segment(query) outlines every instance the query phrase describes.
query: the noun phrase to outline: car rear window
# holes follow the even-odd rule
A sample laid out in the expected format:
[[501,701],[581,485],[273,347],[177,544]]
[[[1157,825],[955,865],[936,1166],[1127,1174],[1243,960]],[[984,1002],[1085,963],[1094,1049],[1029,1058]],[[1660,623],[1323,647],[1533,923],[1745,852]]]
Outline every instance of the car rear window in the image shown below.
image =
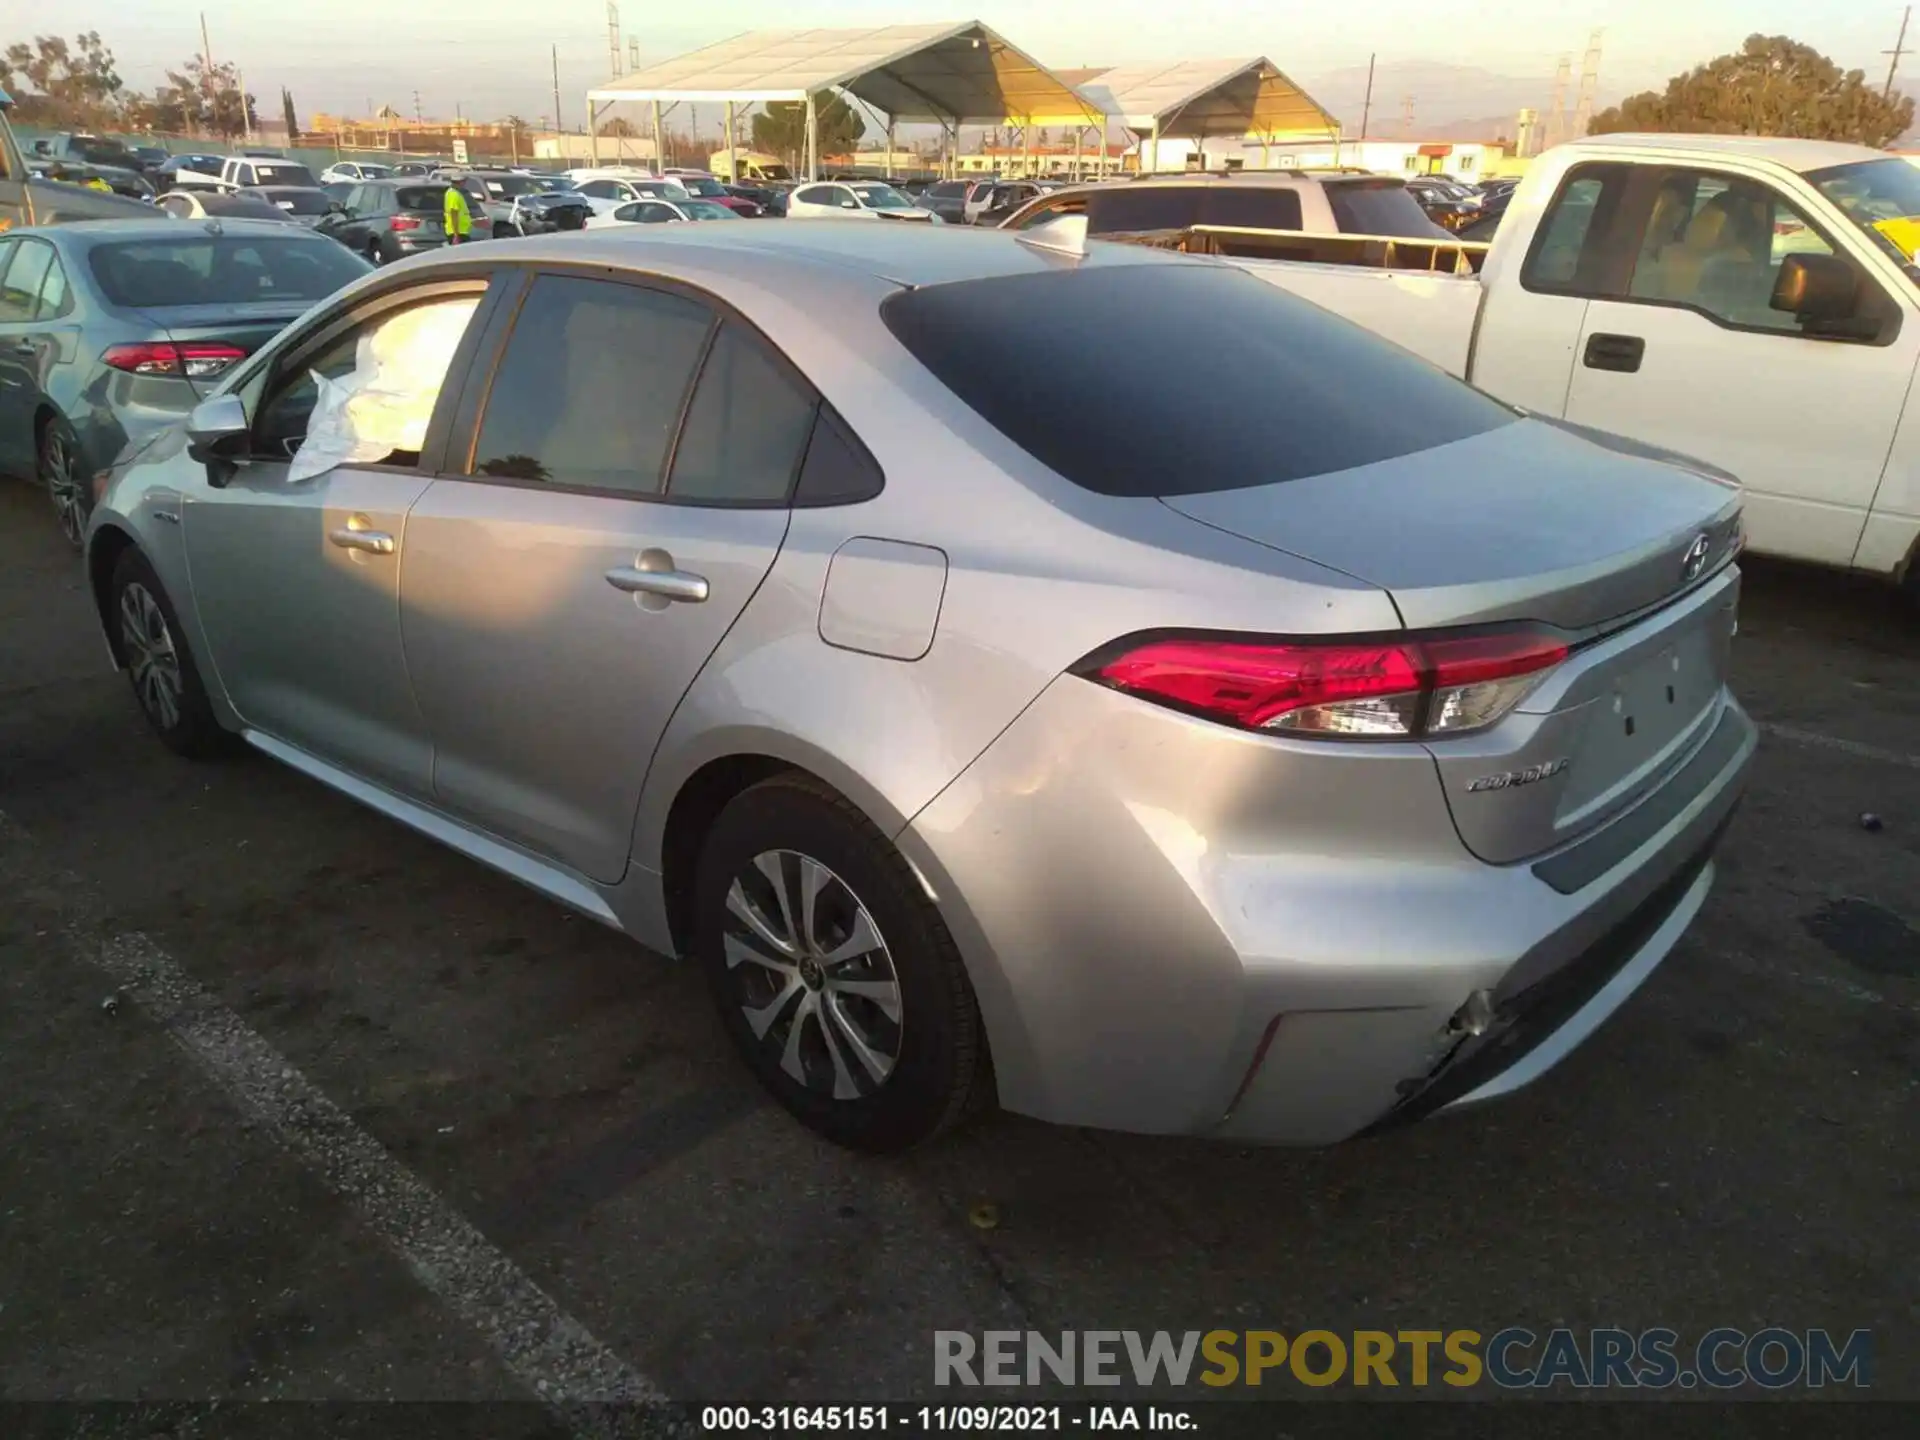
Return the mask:
[[306,166],[297,163],[277,162],[255,162],[254,169],[259,184],[270,184],[306,187],[318,186],[318,180]]
[[397,192],[397,202],[400,209],[438,212],[444,209],[447,185],[425,186],[402,186]]
[[1290,230],[1302,229],[1302,206],[1298,193],[1288,187],[1228,184],[1216,185],[1152,185],[1101,190],[1088,197],[1088,235],[1124,232],[1183,228],[1204,224]]
[[317,189],[300,189],[265,193],[260,198],[284,213],[298,215],[318,215],[327,213],[329,203],[325,194]]
[[286,236],[205,235],[94,245],[88,252],[88,264],[105,298],[114,305],[145,308],[290,300],[317,301],[366,273],[366,263],[337,242],[288,226],[297,233]]
[[1516,412],[1365,330],[1231,266],[1184,264],[1124,265],[998,277],[901,291],[884,302],[881,314],[894,336],[946,386],[1010,440],[1075,484],[1102,494],[1135,497],[1181,495],[1250,487],[1354,468],[1447,444],[1512,422]]
[[1447,238],[1446,232],[1428,218],[1413,195],[1401,184],[1390,182],[1382,184],[1344,182],[1327,185],[1326,192],[1339,229],[1343,233],[1422,239]]

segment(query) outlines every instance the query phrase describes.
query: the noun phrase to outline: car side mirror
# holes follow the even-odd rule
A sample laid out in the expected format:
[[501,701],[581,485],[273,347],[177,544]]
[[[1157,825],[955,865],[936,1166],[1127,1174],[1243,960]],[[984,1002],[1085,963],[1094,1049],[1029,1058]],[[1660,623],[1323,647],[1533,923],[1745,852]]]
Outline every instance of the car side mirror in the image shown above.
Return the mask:
[[190,412],[186,425],[189,455],[207,465],[209,482],[217,488],[226,484],[229,464],[244,455],[249,435],[249,424],[243,403],[237,395],[227,394],[213,397],[199,404]]
[[840,204],[842,208],[852,210],[859,208],[857,202],[853,200],[843,200]]
[[1860,291],[1859,275],[1852,266],[1838,256],[1818,254],[1791,254],[1783,259],[1771,298],[1771,308],[1792,314],[1804,322],[1819,325],[1854,320],[1858,314]]

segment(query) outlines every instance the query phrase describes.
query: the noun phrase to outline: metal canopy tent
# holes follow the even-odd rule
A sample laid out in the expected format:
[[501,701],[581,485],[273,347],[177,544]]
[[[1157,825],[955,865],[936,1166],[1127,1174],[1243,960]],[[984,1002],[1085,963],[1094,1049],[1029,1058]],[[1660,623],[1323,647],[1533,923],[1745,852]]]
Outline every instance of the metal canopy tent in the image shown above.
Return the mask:
[[1100,112],[1119,118],[1122,124],[1152,141],[1155,167],[1161,137],[1200,140],[1219,137],[1257,137],[1268,143],[1277,135],[1306,132],[1339,136],[1339,121],[1263,56],[1126,66],[1106,70],[1078,86],[1082,95]]
[[1098,109],[1047,69],[979,21],[946,24],[749,32],[652,66],[587,92],[591,136],[595,102],[650,102],[658,164],[662,102],[724,102],[728,108],[728,147],[733,146],[733,106],[773,101],[804,102],[807,107],[807,174],[816,179],[819,165],[816,98],[822,91],[841,90],[888,116],[888,166],[891,170],[892,128],[897,122],[934,123],[953,134],[963,124],[1082,125],[1104,121]]

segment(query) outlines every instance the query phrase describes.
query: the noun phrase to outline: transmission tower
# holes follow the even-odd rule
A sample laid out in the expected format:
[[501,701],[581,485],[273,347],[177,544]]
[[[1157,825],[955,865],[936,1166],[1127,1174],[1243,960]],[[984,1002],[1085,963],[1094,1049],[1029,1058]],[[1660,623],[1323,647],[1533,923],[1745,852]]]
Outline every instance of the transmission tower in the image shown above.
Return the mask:
[[1595,28],[1591,33],[1584,60],[1573,128],[1570,138],[1578,139],[1586,134],[1594,112],[1604,30]]
[[1567,139],[1566,94],[1571,74],[1571,56],[1562,56],[1558,63],[1547,121],[1545,142],[1542,149],[1550,149]]
[[618,79],[622,73],[622,50],[618,7],[614,0],[608,0],[606,8],[607,18],[610,74],[610,79]]
[[1413,95],[1409,94],[1403,97],[1402,124],[1405,138],[1412,138],[1414,133],[1414,122],[1415,100]]

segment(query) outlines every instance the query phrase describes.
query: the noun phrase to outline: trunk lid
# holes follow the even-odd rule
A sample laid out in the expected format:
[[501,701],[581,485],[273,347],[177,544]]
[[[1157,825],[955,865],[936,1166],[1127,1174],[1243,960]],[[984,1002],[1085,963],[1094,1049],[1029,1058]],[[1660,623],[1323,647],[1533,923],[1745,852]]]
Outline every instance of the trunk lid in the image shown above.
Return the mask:
[[1628,808],[1673,776],[1721,713],[1738,591],[1739,492],[1723,481],[1534,421],[1522,421],[1462,441],[1375,465],[1273,485],[1162,499],[1187,517],[1345,572],[1389,592],[1409,630],[1427,630],[1499,622],[1532,622],[1561,631],[1573,650],[1511,713],[1483,732],[1428,741],[1461,838],[1474,855],[1496,864],[1525,860],[1570,841]]

